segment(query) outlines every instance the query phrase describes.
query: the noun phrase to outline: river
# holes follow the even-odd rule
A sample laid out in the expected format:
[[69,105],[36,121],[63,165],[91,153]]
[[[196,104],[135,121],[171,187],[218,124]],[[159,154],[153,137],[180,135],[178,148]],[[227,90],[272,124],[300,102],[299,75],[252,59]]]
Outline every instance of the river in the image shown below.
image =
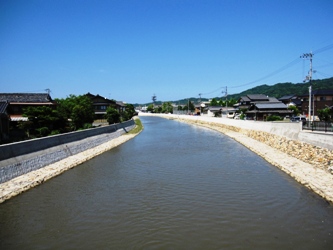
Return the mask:
[[145,130],[133,139],[20,195],[0,204],[0,249],[205,249],[333,249],[333,206],[295,181],[289,176],[229,137],[211,130],[161,118],[160,117],[140,117]]

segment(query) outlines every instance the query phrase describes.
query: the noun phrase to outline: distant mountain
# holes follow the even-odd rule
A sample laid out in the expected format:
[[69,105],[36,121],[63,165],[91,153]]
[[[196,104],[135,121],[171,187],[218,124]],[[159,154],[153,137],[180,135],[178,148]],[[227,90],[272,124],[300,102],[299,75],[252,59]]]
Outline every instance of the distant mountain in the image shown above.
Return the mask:
[[[292,95],[290,94],[301,95],[308,94],[310,83],[306,82],[307,83],[295,83],[297,84],[289,83],[279,83],[270,86],[265,84],[266,85],[261,85],[242,92],[238,94],[228,95],[227,99],[238,99],[242,96],[250,94],[263,94],[270,97],[274,97],[279,98],[286,95]],[[329,89],[333,89],[333,78],[329,78],[320,80],[312,80],[312,90]],[[178,101],[169,101],[178,105],[186,105],[188,102],[188,100],[195,103],[199,103],[201,99],[201,101],[207,101],[210,99],[204,98],[193,98],[177,100]],[[144,104],[134,104],[134,106],[147,105],[151,104],[152,102]],[[163,102],[158,101],[154,104],[159,105]],[[213,97],[219,100],[222,97]]]
[[[299,83],[295,84],[291,83],[278,83],[274,85],[271,86],[267,85],[261,85],[234,95],[228,95],[228,99],[231,98],[237,99],[242,96],[250,94],[263,94],[272,97],[280,98],[280,97],[293,94],[300,95],[308,94],[310,84],[311,83],[308,82],[304,83]],[[312,83],[312,89],[314,90],[325,89],[333,89],[333,77],[331,78],[319,80],[313,80]]]

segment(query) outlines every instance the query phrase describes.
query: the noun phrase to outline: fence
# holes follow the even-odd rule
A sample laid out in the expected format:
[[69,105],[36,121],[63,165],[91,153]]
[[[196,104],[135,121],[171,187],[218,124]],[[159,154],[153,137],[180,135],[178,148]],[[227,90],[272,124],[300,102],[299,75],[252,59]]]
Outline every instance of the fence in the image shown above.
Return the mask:
[[333,124],[332,122],[316,121],[303,121],[303,130],[320,131],[329,132],[333,132]]

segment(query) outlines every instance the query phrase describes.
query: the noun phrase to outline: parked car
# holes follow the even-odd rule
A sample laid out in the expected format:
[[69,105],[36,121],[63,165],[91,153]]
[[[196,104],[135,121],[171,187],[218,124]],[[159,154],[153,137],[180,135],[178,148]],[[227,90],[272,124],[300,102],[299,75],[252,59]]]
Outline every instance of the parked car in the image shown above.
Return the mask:
[[302,124],[305,125],[306,123],[306,118],[305,117],[295,116],[296,117],[291,117],[290,121],[291,120],[293,122],[298,122],[302,121]]

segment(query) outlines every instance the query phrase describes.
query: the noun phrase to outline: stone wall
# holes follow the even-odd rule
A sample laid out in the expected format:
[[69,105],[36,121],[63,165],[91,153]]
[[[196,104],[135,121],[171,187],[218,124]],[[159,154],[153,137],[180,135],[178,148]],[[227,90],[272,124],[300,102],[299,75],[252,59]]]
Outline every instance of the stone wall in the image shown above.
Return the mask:
[[[66,134],[42,138],[35,140],[26,141],[19,143],[4,145],[0,146],[0,151],[2,158],[8,157],[0,161],[0,184],[19,176],[44,167],[55,162],[97,146],[116,138],[135,127],[135,122],[132,120],[127,122],[93,129],[70,133],[70,135]],[[25,155],[21,153],[25,151]]]

